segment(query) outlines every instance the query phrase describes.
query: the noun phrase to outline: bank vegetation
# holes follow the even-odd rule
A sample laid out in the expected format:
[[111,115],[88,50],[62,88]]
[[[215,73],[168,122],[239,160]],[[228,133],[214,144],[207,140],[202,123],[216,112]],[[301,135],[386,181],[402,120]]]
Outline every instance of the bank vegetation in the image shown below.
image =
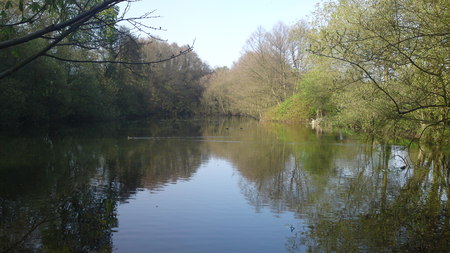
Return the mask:
[[[253,117],[257,119],[307,123],[317,126],[343,127],[377,134],[444,141],[449,139],[450,90],[449,85],[449,3],[444,0],[429,1],[421,0],[327,0],[320,3],[309,21],[300,21],[293,25],[278,23],[269,30],[259,27],[249,36],[241,55],[231,67],[220,67],[213,70],[198,57],[191,45],[170,44],[152,35],[153,31],[162,29],[145,25],[140,20],[155,18],[152,13],[132,18],[125,17],[116,5],[122,2],[132,4],[132,0],[93,0],[83,4],[76,0],[0,0],[0,121],[2,125],[61,121],[70,121],[148,117],[154,115],[167,117],[195,115],[236,115]],[[139,38],[137,34],[144,34],[147,38]],[[133,25],[123,26],[123,21]]]
[[450,120],[449,79],[449,6],[447,1],[403,0],[341,0],[322,2],[313,14],[312,22],[299,22],[292,26],[277,23],[270,32],[259,28],[248,40],[243,54],[231,69],[217,69],[204,92],[203,104],[211,113],[248,115],[266,120],[276,120],[292,122],[308,122],[314,125],[344,127],[356,130],[385,135],[448,141]]

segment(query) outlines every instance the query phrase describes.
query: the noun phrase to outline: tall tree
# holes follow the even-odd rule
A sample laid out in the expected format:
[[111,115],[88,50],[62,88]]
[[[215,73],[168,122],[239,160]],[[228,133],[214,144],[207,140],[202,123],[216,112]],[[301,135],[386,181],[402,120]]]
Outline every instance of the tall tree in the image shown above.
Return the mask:
[[295,51],[295,41],[291,39],[291,28],[282,23],[277,23],[270,33],[261,28],[251,35],[247,42],[246,51],[250,58],[247,62],[247,70],[250,76],[258,82],[265,86],[272,96],[276,103],[280,103],[292,95],[295,85],[295,73],[293,70],[294,67],[299,67],[297,57],[299,56]]
[[312,52],[318,55],[336,59],[348,65],[356,71],[354,77],[361,80],[360,84],[373,86],[376,90],[373,95],[384,98],[390,106],[389,110],[398,119],[403,119],[413,123],[421,123],[424,129],[430,126],[449,126],[450,106],[449,61],[449,36],[448,21],[450,17],[448,1],[442,0],[433,1],[419,0],[341,0],[327,2],[319,13],[315,28],[318,34],[312,45]]
[[208,80],[203,98],[204,105],[209,109],[205,111],[222,114],[245,115],[260,118],[267,109],[281,103],[294,94],[299,79],[309,69],[309,63],[307,50],[308,46],[307,36],[309,28],[305,22],[300,22],[291,28],[283,23],[276,24],[271,31],[267,31],[260,27],[249,38],[244,48],[244,53],[231,69],[218,69]]

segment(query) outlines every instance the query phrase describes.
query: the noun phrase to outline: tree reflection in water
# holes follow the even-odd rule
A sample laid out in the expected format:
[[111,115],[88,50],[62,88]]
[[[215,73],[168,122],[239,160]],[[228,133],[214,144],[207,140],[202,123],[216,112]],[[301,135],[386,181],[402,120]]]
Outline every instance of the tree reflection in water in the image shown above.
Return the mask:
[[5,252],[12,251],[107,251],[111,249],[111,228],[117,225],[114,199],[117,194],[117,188],[103,164],[104,154],[101,146],[72,137],[62,139],[46,136],[38,138],[13,138],[1,141],[9,149],[2,149],[0,156],[3,162],[0,171],[1,187],[0,249]]
[[[367,252],[400,251],[445,252],[449,247],[449,154],[438,150],[410,149],[373,142],[368,144],[348,139],[339,134],[318,133],[304,127],[275,124],[260,124],[254,121],[233,119],[203,122],[199,121],[181,121],[138,124],[108,124],[47,132],[39,137],[2,137],[0,154],[0,251],[30,251],[109,252],[114,249],[112,235],[118,224],[116,205],[127,201],[137,191],[143,188],[159,190],[169,183],[190,179],[202,163],[212,157],[223,159],[233,164],[241,176],[239,186],[248,203],[258,212],[267,207],[276,215],[285,212],[293,212],[300,222],[291,226],[292,237],[286,239],[286,249],[292,252],[306,250],[313,252]],[[126,136],[163,137],[167,136],[180,138],[157,138],[151,141],[138,139],[128,140]],[[183,140],[187,136],[200,138]]]
[[176,130],[178,135],[200,135],[198,126],[181,122],[167,122],[167,124],[127,126],[116,124],[103,124],[41,134],[40,137],[5,137],[1,139],[1,146],[9,148],[0,150],[0,222],[0,252],[19,251],[69,252],[109,252],[113,250],[112,235],[114,228],[118,226],[116,208],[119,200],[125,200],[139,188],[157,188],[169,182],[189,178],[196,170],[202,161],[198,147],[200,143],[191,142],[186,145],[171,145],[170,141],[150,142],[129,142],[126,136],[146,136],[172,134]]
[[[294,127],[268,124],[257,139],[264,137],[265,141],[256,145],[241,143],[239,147],[233,147],[227,156],[244,176],[240,185],[243,193],[256,210],[269,206],[274,213],[289,211],[295,212],[301,219],[306,220],[306,225],[299,223],[304,229],[297,229],[292,237],[288,238],[286,246],[289,251],[295,252],[306,246],[309,252],[380,252],[403,251],[426,252],[445,252],[450,246],[449,206],[448,202],[449,190],[449,156],[442,151],[418,149],[420,151],[407,150],[403,147],[378,143],[360,144],[332,135],[317,135],[305,129],[300,130]],[[251,155],[255,153],[266,155],[264,156]]]
[[[392,154],[398,151],[396,147],[380,145],[376,153],[366,157],[371,160],[366,166],[351,168],[340,168],[349,170],[339,183],[340,190],[327,191],[330,195],[326,198],[322,197],[315,203],[318,213],[310,213],[308,220],[310,229],[306,238],[291,238],[291,242],[301,239],[308,245],[312,252],[333,251],[358,252],[363,251],[375,252],[396,251],[431,252],[441,252],[448,249],[450,236],[449,232],[448,193],[448,167],[441,166],[449,161],[445,156],[435,157],[427,157],[423,156],[414,162],[415,166],[407,171],[399,171],[399,167],[392,166],[395,161]],[[337,189],[337,185],[328,184],[326,188]]]

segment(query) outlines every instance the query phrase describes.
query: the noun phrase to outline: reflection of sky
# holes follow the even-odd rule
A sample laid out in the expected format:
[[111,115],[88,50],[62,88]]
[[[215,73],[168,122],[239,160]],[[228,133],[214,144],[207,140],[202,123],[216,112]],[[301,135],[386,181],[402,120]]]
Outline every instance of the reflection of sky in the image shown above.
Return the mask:
[[[408,151],[398,146],[368,145],[348,139],[337,144],[334,138],[311,138],[311,134],[294,128],[293,133],[304,133],[293,138],[286,134],[283,138],[250,124],[243,127],[228,127],[220,131],[211,130],[204,137],[206,141],[198,142],[197,133],[190,133],[198,127],[179,127],[170,123],[163,133],[157,130],[155,136],[171,136],[169,132],[176,128],[187,130],[171,137],[138,140],[92,139],[71,138],[53,141],[51,151],[45,147],[52,141],[45,139],[44,145],[39,138],[32,142],[20,140],[5,143],[17,152],[1,152],[3,160],[0,181],[4,210],[20,210],[16,213],[3,213],[0,217],[7,222],[3,234],[13,239],[16,230],[27,234],[25,222],[30,226],[41,219],[41,211],[61,205],[63,209],[51,210],[51,215],[63,212],[74,218],[63,222],[61,228],[49,226],[49,234],[78,233],[77,221],[82,220],[81,227],[91,227],[91,210],[102,211],[105,206],[101,203],[111,192],[121,194],[117,212],[118,226],[112,237],[116,251],[125,252],[269,252],[279,252],[298,247],[305,242],[309,246],[315,243],[316,238],[333,243],[342,241],[339,232],[334,225],[344,225],[349,221],[357,227],[345,227],[356,233],[349,241],[358,244],[373,239],[378,242],[378,236],[362,238],[359,229],[374,220],[378,225],[380,210],[390,210],[395,217],[414,222],[417,210],[424,219],[422,204],[437,197],[444,201],[448,200],[445,178],[434,178],[445,170],[444,164],[422,152]],[[88,203],[87,209],[65,204],[82,199]],[[426,168],[401,168],[406,160],[411,165],[425,162]],[[101,212],[92,217],[107,226],[116,219],[104,220]],[[43,234],[37,232],[30,235],[29,244],[39,241]],[[76,243],[89,237],[89,233],[76,234]],[[403,209],[404,203],[412,203],[404,209],[407,216],[396,217]],[[74,188],[79,189],[73,196],[64,196]],[[239,142],[214,142],[223,138]],[[389,247],[403,242],[393,241],[384,246]],[[295,141],[288,145],[282,142],[284,138]],[[110,239],[107,231],[101,238]],[[47,242],[43,239],[41,247],[46,247]],[[58,188],[63,192],[53,195]],[[18,166],[10,170],[7,166]],[[388,232],[398,228],[387,228]],[[83,187],[89,182],[90,188]],[[319,246],[312,245],[313,251]],[[376,230],[375,234],[386,230]],[[59,184],[68,184],[66,188]]]
[[182,181],[172,184],[168,184],[160,191],[151,192],[147,190],[140,191],[127,203],[118,206],[118,213],[119,227],[113,237],[114,248],[121,252],[266,252],[284,252],[287,238],[298,232],[300,227],[291,232],[290,224],[298,224],[292,213],[282,213],[275,216],[268,208],[256,213],[241,193],[238,184],[240,176],[232,167],[230,163],[224,160],[212,158],[206,163],[202,165],[189,181]]

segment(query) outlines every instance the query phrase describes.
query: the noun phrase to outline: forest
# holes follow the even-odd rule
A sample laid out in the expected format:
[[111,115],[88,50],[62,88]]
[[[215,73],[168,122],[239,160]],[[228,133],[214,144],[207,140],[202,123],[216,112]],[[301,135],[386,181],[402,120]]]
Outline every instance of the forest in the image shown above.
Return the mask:
[[230,68],[225,67],[211,68],[195,52],[195,45],[178,45],[152,35],[152,31],[162,28],[143,25],[142,20],[154,18],[151,13],[135,18],[127,18],[119,8],[118,3],[133,4],[132,0],[0,0],[0,127],[21,124],[143,118],[151,116],[164,117],[177,117],[199,115],[239,115],[258,119],[312,124],[316,126],[348,128],[369,133],[437,141],[448,141],[450,133],[449,38],[449,5],[447,0],[329,0],[320,2],[309,21],[302,20],[293,25],[278,23],[270,30],[256,28],[243,47],[243,53]]

